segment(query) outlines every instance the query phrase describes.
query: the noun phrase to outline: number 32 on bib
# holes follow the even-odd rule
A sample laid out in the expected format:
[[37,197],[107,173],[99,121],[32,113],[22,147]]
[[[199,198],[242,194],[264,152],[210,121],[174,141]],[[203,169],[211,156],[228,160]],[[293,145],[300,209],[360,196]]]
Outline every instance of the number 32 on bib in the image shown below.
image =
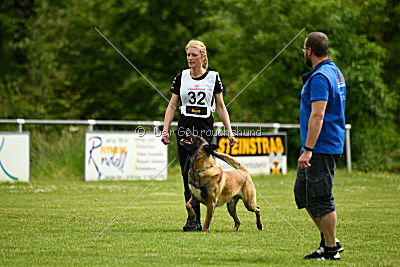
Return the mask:
[[209,71],[206,77],[201,80],[194,80],[190,75],[190,69],[185,69],[182,73],[180,93],[180,97],[182,102],[181,110],[181,114],[188,116],[204,118],[208,117],[215,111],[214,88],[217,75],[217,72],[213,71]]

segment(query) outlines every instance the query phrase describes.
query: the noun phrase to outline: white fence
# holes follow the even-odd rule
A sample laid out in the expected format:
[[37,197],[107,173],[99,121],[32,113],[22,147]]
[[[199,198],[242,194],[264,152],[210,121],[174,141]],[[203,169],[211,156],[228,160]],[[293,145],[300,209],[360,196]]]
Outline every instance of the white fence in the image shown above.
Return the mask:
[[[95,120],[91,119],[87,120],[42,120],[26,119],[0,119],[0,124],[18,124],[18,131],[22,133],[23,125],[28,124],[51,125],[87,125],[89,131],[93,131],[95,125],[101,125],[134,126],[148,126],[153,127],[157,129],[163,125],[163,121],[133,121],[111,120]],[[301,125],[297,124],[291,124],[269,123],[231,123],[232,128],[238,127],[243,128],[266,128],[273,129],[273,132],[277,133],[281,129],[299,129]],[[345,145],[346,163],[348,172],[352,172],[351,161],[351,157],[350,134],[351,124],[346,124],[346,136]],[[214,126],[217,130],[217,132],[223,130],[223,124],[220,122],[215,122]],[[177,122],[172,122],[171,126],[177,127]]]

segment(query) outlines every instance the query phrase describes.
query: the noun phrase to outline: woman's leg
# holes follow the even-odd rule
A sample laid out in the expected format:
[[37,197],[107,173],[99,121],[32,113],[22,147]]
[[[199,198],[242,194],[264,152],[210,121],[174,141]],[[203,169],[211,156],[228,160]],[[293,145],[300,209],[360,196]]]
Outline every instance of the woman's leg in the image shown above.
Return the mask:
[[[191,197],[191,196],[188,183],[188,173],[190,166],[190,158],[189,154],[185,148],[178,143],[178,156],[181,168],[181,172],[183,180],[184,186],[184,190],[185,204],[188,202]],[[201,223],[200,222],[200,205],[198,204],[192,206],[196,214],[197,222]]]

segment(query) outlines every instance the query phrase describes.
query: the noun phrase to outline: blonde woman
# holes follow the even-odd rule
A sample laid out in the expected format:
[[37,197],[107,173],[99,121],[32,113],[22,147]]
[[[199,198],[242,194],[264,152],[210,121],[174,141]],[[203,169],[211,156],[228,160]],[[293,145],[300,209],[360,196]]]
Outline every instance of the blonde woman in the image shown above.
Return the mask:
[[[188,130],[197,135],[201,136],[211,143],[213,136],[213,124],[214,122],[213,113],[216,109],[221,120],[228,132],[231,147],[236,143],[236,141],[231,128],[229,116],[224,103],[222,94],[223,88],[218,72],[209,70],[208,69],[207,47],[200,41],[191,39],[185,47],[187,60],[189,68],[184,70],[176,76],[171,87],[172,97],[165,113],[163,133],[161,141],[166,145],[170,143],[169,129],[176,110],[179,105],[180,113],[178,124],[178,128],[176,132],[178,148],[178,154],[184,185],[185,204],[191,197],[188,185],[189,156],[187,150],[178,143]],[[183,231],[202,231],[200,219],[200,206],[193,206],[196,213],[197,222],[193,222],[189,216],[185,225]]]

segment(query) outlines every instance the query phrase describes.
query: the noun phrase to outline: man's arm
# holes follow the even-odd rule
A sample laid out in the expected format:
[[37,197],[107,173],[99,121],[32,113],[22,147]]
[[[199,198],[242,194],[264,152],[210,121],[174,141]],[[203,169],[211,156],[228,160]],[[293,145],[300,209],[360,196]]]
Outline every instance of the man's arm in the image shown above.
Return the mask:
[[[317,100],[319,101],[313,101],[311,108],[312,108],[310,116],[308,123],[308,133],[305,145],[307,147],[313,149],[318,138],[323,124],[324,116],[327,104],[327,101]],[[311,166],[309,162],[312,156],[312,152],[305,150],[304,151],[298,160],[298,168],[306,168]]]

